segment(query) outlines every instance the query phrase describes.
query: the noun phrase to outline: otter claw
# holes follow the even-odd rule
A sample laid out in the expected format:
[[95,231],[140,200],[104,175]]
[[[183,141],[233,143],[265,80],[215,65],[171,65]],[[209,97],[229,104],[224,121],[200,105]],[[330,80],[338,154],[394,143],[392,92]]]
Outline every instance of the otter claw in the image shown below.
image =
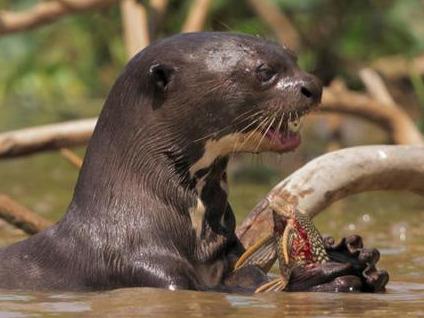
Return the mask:
[[389,276],[387,272],[383,270],[378,270],[375,265],[376,265],[380,258],[380,253],[376,248],[369,249],[363,247],[363,241],[361,237],[357,235],[352,235],[342,239],[339,243],[335,243],[335,240],[331,237],[324,238],[324,244],[327,252],[331,260],[333,261],[345,263],[350,263],[354,269],[354,275],[360,277],[362,284],[362,291],[369,292],[375,292],[384,291],[385,287],[389,280]]

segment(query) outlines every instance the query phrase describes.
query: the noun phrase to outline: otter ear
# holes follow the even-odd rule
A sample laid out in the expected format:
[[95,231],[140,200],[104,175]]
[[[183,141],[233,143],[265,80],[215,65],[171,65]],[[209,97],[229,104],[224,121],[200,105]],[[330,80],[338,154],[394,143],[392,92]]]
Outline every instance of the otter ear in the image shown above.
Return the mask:
[[171,66],[163,64],[154,64],[152,65],[151,65],[149,70],[149,74],[154,83],[159,89],[164,90],[172,79],[175,69]]

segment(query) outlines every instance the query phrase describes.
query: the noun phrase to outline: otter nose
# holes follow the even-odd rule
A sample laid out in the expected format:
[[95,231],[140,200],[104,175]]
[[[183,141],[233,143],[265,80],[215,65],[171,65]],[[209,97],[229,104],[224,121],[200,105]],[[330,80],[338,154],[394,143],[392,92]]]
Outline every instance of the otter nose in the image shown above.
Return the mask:
[[306,99],[312,104],[317,104],[321,101],[322,89],[322,85],[319,79],[311,75],[307,77],[307,79],[302,82],[300,86],[300,90],[302,97]]

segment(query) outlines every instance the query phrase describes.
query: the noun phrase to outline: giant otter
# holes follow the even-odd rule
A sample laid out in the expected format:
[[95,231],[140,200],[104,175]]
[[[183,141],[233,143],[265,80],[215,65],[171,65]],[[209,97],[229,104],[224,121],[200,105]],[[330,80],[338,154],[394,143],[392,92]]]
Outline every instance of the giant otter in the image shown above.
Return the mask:
[[[223,288],[223,280],[232,269],[232,264],[244,251],[235,234],[235,217],[227,200],[226,181],[226,168],[230,153],[237,152],[289,151],[297,147],[301,141],[297,131],[300,117],[319,103],[322,90],[319,80],[297,68],[295,55],[280,45],[253,36],[225,33],[193,33],[177,35],[157,42],[144,49],[129,62],[109,93],[88,148],[72,200],[64,217],[56,224],[42,232],[0,251],[0,288],[35,289],[92,290],[137,286],[206,290]],[[254,270],[243,270],[257,284],[264,282]]]

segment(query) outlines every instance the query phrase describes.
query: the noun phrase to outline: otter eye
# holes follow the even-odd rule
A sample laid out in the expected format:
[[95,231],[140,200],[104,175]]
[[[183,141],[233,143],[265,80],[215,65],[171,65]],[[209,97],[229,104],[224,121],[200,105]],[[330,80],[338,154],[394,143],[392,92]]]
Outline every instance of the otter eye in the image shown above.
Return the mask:
[[276,74],[276,73],[273,69],[268,66],[264,64],[261,64],[256,70],[258,80],[263,83],[270,81]]

